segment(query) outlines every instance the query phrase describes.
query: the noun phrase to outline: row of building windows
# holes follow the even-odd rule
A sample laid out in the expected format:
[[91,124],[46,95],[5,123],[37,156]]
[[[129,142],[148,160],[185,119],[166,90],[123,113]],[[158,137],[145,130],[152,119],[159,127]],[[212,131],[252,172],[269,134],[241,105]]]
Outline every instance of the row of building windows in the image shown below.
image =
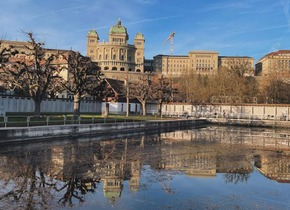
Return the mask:
[[122,38],[113,38],[113,40],[112,38],[113,42],[124,42],[124,39]]
[[[208,68],[212,66],[210,64],[196,64],[196,67],[203,67],[201,68],[205,67],[209,67]],[[214,64],[212,65],[214,68],[215,65]],[[191,66],[194,67],[194,65]]]
[[[176,68],[182,67],[180,68],[184,67],[182,68],[187,68],[187,65],[183,64],[170,64],[166,66],[171,67],[178,67]],[[165,66],[164,63],[163,66]]]
[[213,56],[209,55],[196,55],[196,57],[203,58],[211,58]]
[[[118,68],[115,66],[114,65],[111,69],[107,66],[106,65],[103,69],[101,68],[100,70],[105,70],[106,71],[110,70],[114,71],[118,71]],[[120,69],[119,67],[119,71],[126,71],[126,68],[125,67],[121,67]],[[131,72],[134,70],[132,68],[128,68],[128,71]],[[140,69],[136,69],[136,72],[141,72],[141,70]]]
[[[119,60],[125,60],[126,57],[124,55],[120,55]],[[112,55],[111,59],[114,60],[116,60],[117,57],[115,53],[114,55]],[[105,60],[108,60],[109,58],[109,57],[107,53],[104,57]],[[131,56],[128,56],[128,61],[131,61],[132,60]],[[99,55],[98,59],[101,60],[102,60],[102,55]],[[95,56],[93,55],[89,56],[92,58],[95,58]]]

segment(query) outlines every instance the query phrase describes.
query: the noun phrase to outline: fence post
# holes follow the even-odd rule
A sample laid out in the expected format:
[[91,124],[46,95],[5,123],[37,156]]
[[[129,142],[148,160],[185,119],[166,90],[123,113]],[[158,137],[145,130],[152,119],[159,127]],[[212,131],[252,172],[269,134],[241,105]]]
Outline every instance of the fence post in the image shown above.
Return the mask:
[[46,121],[48,127],[49,124],[49,116],[46,116]]
[[6,115],[4,118],[4,126],[7,127],[8,119],[8,117]]
[[30,117],[29,115],[27,118],[27,127],[29,127]]
[[81,116],[79,116],[78,119],[79,124],[81,124]]
[[63,116],[64,120],[64,125],[66,125],[66,115]]

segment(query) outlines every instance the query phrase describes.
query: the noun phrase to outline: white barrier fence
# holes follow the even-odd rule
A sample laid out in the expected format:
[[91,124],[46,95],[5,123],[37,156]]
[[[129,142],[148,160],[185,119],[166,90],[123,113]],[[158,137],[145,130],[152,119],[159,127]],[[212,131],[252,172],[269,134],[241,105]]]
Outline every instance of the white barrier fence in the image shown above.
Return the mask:
[[267,120],[265,119],[274,120],[290,120],[290,105],[279,104],[275,105],[271,104],[263,104],[259,105],[259,104],[252,105],[248,104],[240,105],[228,105],[224,104],[218,105],[200,105],[178,104],[167,104],[162,106],[162,115],[172,117],[184,117],[207,118],[217,118],[240,119],[248,119]]
[[[10,112],[16,113],[19,112],[34,112],[34,103],[32,99],[28,98],[17,97],[7,96],[0,96],[0,117],[1,115],[5,116],[5,113]],[[41,112],[45,113],[49,112],[56,113],[72,113],[74,110],[73,100],[57,99],[44,99],[41,104]],[[101,113],[102,102],[92,101],[82,101],[81,104],[81,110],[79,110],[83,113]]]

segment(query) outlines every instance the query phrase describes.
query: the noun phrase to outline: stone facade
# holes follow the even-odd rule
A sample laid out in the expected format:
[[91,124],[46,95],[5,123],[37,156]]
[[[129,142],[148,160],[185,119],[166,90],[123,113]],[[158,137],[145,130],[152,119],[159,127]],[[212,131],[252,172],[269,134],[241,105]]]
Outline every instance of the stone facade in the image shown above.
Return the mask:
[[143,33],[138,33],[135,35],[133,44],[128,43],[129,38],[126,27],[122,26],[120,19],[117,24],[111,27],[108,35],[109,37],[109,42],[101,41],[100,43],[98,33],[94,30],[89,30],[87,37],[87,56],[91,57],[92,60],[97,63],[100,69],[105,76],[116,79],[120,73],[129,72],[135,72],[140,73],[144,72],[144,45],[145,41]]
[[289,73],[290,71],[290,50],[277,50],[279,51],[272,52],[266,55],[259,60],[255,66],[255,75],[260,76],[267,76],[273,72],[277,73],[278,72],[285,72]]
[[158,55],[154,57],[154,70],[160,73],[165,76],[169,76],[176,77],[186,73],[208,74],[212,75],[217,73],[218,69],[218,52],[212,51],[192,51],[186,56],[164,55]]
[[165,76],[177,77],[185,73],[193,73],[207,75],[216,75],[221,67],[230,68],[234,66],[240,66],[248,69],[251,71],[250,75],[254,74],[254,58],[246,56],[219,56],[219,53],[215,51],[191,51],[186,55],[182,56],[172,55],[158,55],[154,57],[154,61],[153,70]]
[[252,75],[254,74],[254,58],[246,56],[219,56],[218,61],[219,68],[223,68],[222,67],[230,69],[237,67],[241,67],[248,70],[247,74]]

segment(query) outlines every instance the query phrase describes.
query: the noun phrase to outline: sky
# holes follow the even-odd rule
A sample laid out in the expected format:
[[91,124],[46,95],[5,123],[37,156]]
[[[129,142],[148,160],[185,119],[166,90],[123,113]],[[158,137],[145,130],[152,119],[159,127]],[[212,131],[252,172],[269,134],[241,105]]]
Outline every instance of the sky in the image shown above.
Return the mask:
[[268,53],[282,49],[290,49],[290,0],[0,0],[0,39],[23,41],[29,41],[24,32],[32,32],[38,42],[45,42],[45,48],[62,49],[67,50],[72,49],[86,55],[87,34],[89,30],[96,30],[99,35],[101,41],[108,41],[108,34],[111,27],[116,24],[119,18],[127,29],[129,36],[128,44],[133,44],[134,35],[139,32],[143,33],[145,38],[145,58],[150,59],[159,54],[170,54],[170,41],[162,45],[171,33],[175,31],[173,55],[185,55],[194,50],[201,50],[218,51],[220,56],[249,56],[254,58],[255,62]]

